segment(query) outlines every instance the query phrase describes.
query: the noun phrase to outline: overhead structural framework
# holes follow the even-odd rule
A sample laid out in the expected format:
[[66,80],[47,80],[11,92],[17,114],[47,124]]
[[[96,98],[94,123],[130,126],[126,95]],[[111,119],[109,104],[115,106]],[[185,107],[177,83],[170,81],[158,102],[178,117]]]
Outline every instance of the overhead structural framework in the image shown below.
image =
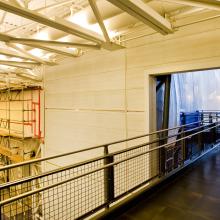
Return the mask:
[[20,0],[9,0],[10,3],[15,5],[16,6],[20,7],[24,7],[24,6],[23,2],[22,4]]
[[220,1],[216,0],[156,0],[158,1],[162,1],[166,2],[175,3],[183,5],[195,6],[196,7],[205,8],[207,9],[220,11]]
[[30,57],[20,54],[15,51],[9,50],[10,49],[5,49],[1,48],[0,53],[2,55],[4,55],[10,57],[14,57],[27,60],[36,61],[36,60]]
[[33,44],[26,44],[32,47],[38,48],[46,51],[58,54],[65,56],[72,57],[77,57],[79,56],[78,53],[73,53],[63,49],[64,50],[61,50],[53,48],[46,46],[37,45]]
[[33,65],[39,65],[39,63],[30,62],[26,62],[22,61],[23,62],[16,61],[0,60],[0,65],[4,65],[9,66],[20,68],[27,69],[32,69],[33,67]]
[[100,27],[107,42],[110,42],[110,39],[106,28],[100,13],[99,11],[95,0],[89,0],[90,5],[93,11],[97,21],[98,22]]
[[182,8],[181,8],[177,10],[172,11],[168,13],[167,12],[167,16],[170,18],[176,18],[174,19],[181,18],[183,16],[192,14],[198,12],[204,11],[206,9],[192,6],[187,6]]
[[42,40],[26,38],[17,38],[13,37],[10,41],[12,43],[17,43],[25,45],[34,45],[49,46],[66,47],[82,48],[89,49],[100,49],[100,45],[89,44],[85,44],[69,42],[58,41],[46,40]]
[[[65,0],[62,2],[57,2],[53,4],[49,5],[47,5],[43,7],[33,10],[33,11],[38,12],[42,12],[46,10],[55,9],[55,8],[60,7],[73,2],[73,0]],[[24,24],[14,28],[7,31],[5,32],[7,33],[17,30],[21,29],[27,26],[34,24],[34,22],[30,22],[32,23]]]
[[6,42],[9,43],[17,43],[25,45],[40,45],[49,46],[66,47],[83,48],[96,49],[100,49],[100,45],[91,44],[87,44],[68,42],[59,41],[45,40],[41,40],[30,38],[20,38],[14,37],[10,35],[2,33],[0,33],[0,41]]
[[173,31],[171,23],[154,10],[150,7],[140,0],[106,0],[113,4],[129,14],[134,17],[141,21],[160,33],[165,35],[168,34],[173,33]]
[[41,82],[41,79],[39,78],[37,78],[31,75],[24,71],[10,70],[12,69],[2,68],[1,66],[0,71],[3,71],[1,72],[0,73],[0,75],[7,75],[5,76],[12,74],[19,78],[32,81],[37,82]]
[[[36,48],[40,48],[40,49],[55,53],[60,54],[65,56],[76,57],[77,55],[68,51],[57,49],[51,48],[44,45],[47,45],[47,42],[54,46],[58,46],[62,45],[63,46],[72,45],[72,48],[74,44],[76,47],[76,44],[72,43],[65,42],[51,41],[46,41],[33,39],[19,38],[13,37],[9,35],[1,33],[0,34],[0,41],[6,42],[8,46],[13,47],[12,44],[13,43],[17,43],[30,46]],[[52,62],[50,63],[46,63],[46,61],[41,60],[40,63],[53,64]],[[19,50],[17,46],[15,45],[14,44],[14,49]],[[26,50],[20,50],[20,52],[24,52]],[[91,49],[92,47],[93,49],[93,45],[91,45]],[[90,45],[85,45],[89,47]],[[94,48],[99,48],[94,46]],[[34,59],[36,60],[36,56]],[[80,45],[79,43],[78,46]],[[28,55],[27,53],[26,55]]]
[[[55,20],[50,19],[41,14],[31,10],[24,8],[18,7],[2,0],[0,0],[0,9],[17,15],[45,25],[52,28],[62,31],[69,34],[74,35],[83,39],[102,45],[102,44],[106,44],[105,39],[100,35],[95,32],[92,31],[82,27],[78,25],[64,19],[56,17]],[[114,50],[115,48],[114,43],[111,43],[113,47]],[[111,50],[111,47],[105,47],[110,50]]]
[[57,64],[56,63],[42,58],[35,56],[29,52],[24,49],[19,47],[15,44],[11,43],[6,43],[6,45],[18,51],[31,59],[33,59],[33,60],[38,62],[42,64],[53,65]]

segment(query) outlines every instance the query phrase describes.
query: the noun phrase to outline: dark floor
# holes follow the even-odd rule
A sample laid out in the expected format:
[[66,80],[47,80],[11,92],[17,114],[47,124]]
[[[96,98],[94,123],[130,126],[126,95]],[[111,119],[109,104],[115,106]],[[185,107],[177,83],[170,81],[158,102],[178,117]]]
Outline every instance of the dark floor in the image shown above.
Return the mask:
[[125,213],[115,219],[122,220],[142,220],[140,219],[149,220],[220,220],[220,150],[218,149],[206,156],[190,168],[188,168],[175,178],[168,184],[149,198],[138,202],[136,206],[134,206]]

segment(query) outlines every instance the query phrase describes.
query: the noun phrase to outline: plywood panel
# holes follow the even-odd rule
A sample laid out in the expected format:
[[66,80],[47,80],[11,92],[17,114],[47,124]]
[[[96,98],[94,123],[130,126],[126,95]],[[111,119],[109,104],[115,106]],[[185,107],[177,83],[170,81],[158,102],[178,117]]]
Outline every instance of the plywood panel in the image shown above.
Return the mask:
[[124,90],[105,90],[101,91],[93,91],[83,92],[61,93],[48,93],[46,94],[47,104],[47,108],[56,108],[63,109],[61,108],[80,109],[101,110],[120,110],[124,109]]
[[141,132],[142,132],[142,134],[146,132],[146,127],[145,123],[146,123],[145,117],[145,113],[143,112],[128,112],[127,115],[127,127],[128,131]]
[[120,51],[109,52],[105,52],[103,55],[102,53],[97,56],[83,56],[79,58],[75,59],[66,59],[64,63],[58,66],[48,68],[46,71],[45,77],[45,81],[57,79],[61,79],[69,76],[76,75],[90,75],[95,73],[105,72],[109,72],[117,70],[120,70],[125,68],[125,50],[118,50]]
[[147,85],[145,85],[145,81],[146,73],[144,68],[142,67],[138,67],[136,68],[131,68],[126,71],[126,88],[129,89],[139,88],[143,88]]
[[123,113],[113,112],[82,112],[55,110],[47,110],[46,113],[47,122],[46,125],[46,148],[54,153],[58,153],[81,149],[87,147],[105,143],[113,140],[117,140],[125,137],[125,118]]
[[127,90],[127,102],[128,108],[127,106],[128,111],[145,111],[145,99],[144,101],[145,97],[144,88],[133,88],[135,89],[131,89]]
[[218,43],[220,35],[220,30],[213,31],[186,37],[167,41],[165,40],[153,45],[152,44],[140,47],[128,49],[127,58],[128,68],[133,68],[143,66],[147,68],[149,66],[166,64],[171,62],[184,61],[188,61],[192,59],[199,59],[220,56],[220,46]]
[[55,152],[64,152],[110,141],[143,134],[151,130],[155,130],[155,115],[151,113],[155,111],[155,101],[151,96],[155,97],[155,82],[147,76],[150,74],[176,72],[180,71],[204,68],[219,67],[220,53],[220,19],[207,21],[203,24],[199,23],[181,28],[172,35],[164,36],[157,34],[129,41],[127,44],[127,49],[113,52],[103,51],[91,52],[77,59],[65,59],[60,66],[47,68],[45,76],[46,106],[46,145],[47,153]]

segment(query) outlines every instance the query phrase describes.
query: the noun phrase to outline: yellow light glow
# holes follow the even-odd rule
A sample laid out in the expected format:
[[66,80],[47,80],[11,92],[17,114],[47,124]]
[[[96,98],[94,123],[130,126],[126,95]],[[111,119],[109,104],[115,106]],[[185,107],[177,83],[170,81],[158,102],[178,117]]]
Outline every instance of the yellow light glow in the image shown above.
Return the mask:
[[42,57],[43,53],[42,50],[38,49],[39,48],[35,48],[29,51],[32,55],[39,57]]
[[23,60],[20,58],[19,58],[14,57],[9,60],[14,61],[18,61],[19,62]]
[[15,44],[16,46],[22,49],[24,48],[24,45],[20,44]]
[[119,35],[119,33],[115,31],[109,31],[108,34],[109,32],[109,37],[112,38],[113,38]]
[[86,13],[84,12],[80,12],[75,14],[74,15],[69,17],[69,19],[70,21],[83,27],[88,27],[89,25]]
[[[103,35],[102,31],[98,23],[94,24],[93,25],[89,24],[87,16],[88,15],[84,12],[80,12],[78,13],[77,13],[70,17],[69,18],[70,21],[85,28],[95,32],[101,35]],[[109,27],[109,21],[107,20],[105,20],[104,23],[107,30],[109,34],[110,38],[114,37],[118,35],[118,32],[113,31],[109,30],[108,25]]]
[[0,55],[0,59],[3,60],[7,60],[7,57],[4,55]]
[[42,31],[38,32],[35,36],[35,38],[42,40],[49,40],[49,36],[48,32],[44,31]]

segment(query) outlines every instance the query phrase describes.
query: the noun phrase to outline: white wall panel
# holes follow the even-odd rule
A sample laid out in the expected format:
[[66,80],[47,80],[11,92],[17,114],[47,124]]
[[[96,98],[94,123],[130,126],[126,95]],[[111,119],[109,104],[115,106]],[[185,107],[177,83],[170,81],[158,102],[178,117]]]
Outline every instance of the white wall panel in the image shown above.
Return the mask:
[[[64,152],[79,148],[82,146],[91,146],[109,141],[137,135],[145,133],[150,130],[154,130],[154,126],[155,116],[151,114],[154,110],[154,100],[150,97],[153,93],[154,87],[147,87],[149,80],[152,84],[153,81],[148,79],[147,74],[164,73],[175,71],[183,71],[204,68],[210,68],[220,66],[219,62],[220,58],[220,46],[219,42],[220,36],[220,19],[216,19],[180,28],[177,32],[168,36],[164,36],[157,34],[140,38],[126,42],[127,49],[113,52],[109,52],[103,50],[89,53],[77,59],[66,59],[58,66],[47,68],[45,75],[46,107],[46,151],[50,153],[59,149]],[[62,149],[58,148],[62,145]]]

